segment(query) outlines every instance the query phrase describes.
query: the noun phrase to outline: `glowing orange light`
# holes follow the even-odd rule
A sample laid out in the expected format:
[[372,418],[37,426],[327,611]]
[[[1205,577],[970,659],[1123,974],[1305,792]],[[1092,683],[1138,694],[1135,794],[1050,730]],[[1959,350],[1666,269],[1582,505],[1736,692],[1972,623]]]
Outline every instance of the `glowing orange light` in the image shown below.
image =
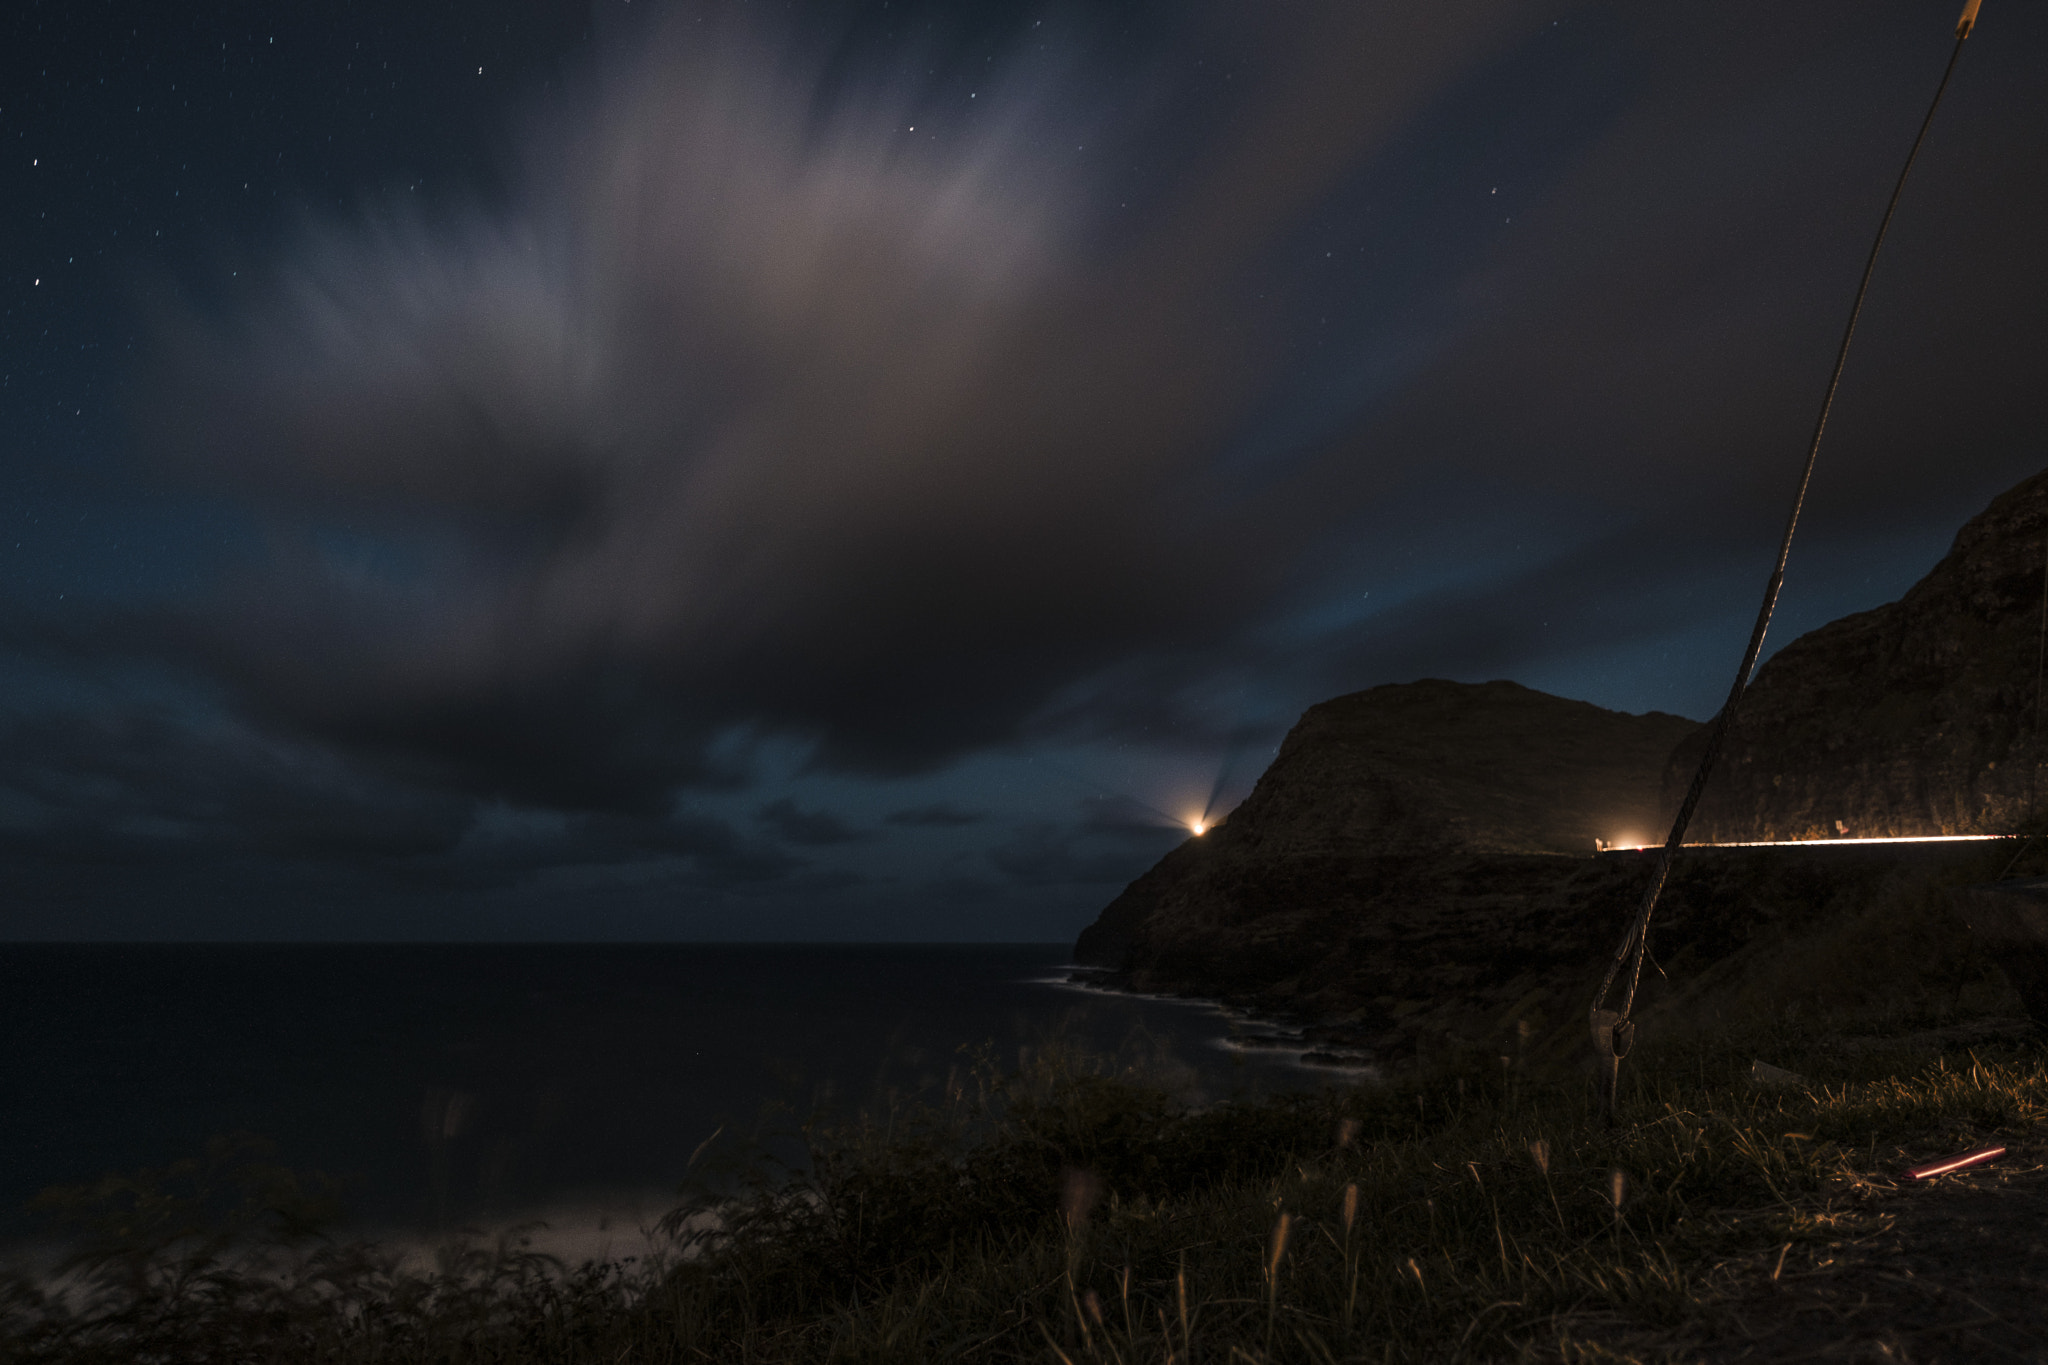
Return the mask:
[[1190,827],[1194,836],[1199,837],[1205,833],[1206,826],[1204,822],[1198,819],[1190,823]]

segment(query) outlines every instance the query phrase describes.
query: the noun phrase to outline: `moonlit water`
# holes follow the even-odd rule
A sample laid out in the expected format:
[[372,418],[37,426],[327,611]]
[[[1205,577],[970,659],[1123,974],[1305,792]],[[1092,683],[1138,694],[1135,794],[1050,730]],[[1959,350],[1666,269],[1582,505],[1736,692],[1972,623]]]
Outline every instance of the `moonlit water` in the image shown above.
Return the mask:
[[1065,945],[938,946],[584,945],[15,945],[0,946],[0,1197],[10,1238],[32,1233],[21,1206],[40,1189],[196,1155],[208,1138],[239,1131],[273,1140],[287,1166],[343,1177],[353,1226],[411,1234],[546,1219],[569,1254],[606,1253],[668,1207],[694,1150],[723,1126],[726,1141],[759,1126],[766,1106],[855,1108],[938,1085],[980,1045],[1011,1067],[1022,1050],[1062,1042],[1113,1056],[1204,1101],[1331,1081],[1278,1055],[1218,1047],[1231,1022],[1199,1006],[1062,988]]

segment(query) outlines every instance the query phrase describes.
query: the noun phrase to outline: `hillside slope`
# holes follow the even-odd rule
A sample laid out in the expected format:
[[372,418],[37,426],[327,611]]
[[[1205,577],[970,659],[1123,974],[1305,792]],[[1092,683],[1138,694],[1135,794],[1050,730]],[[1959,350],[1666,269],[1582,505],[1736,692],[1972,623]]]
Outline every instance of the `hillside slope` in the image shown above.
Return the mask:
[[[1445,1040],[1491,1038],[1522,1020],[1562,1038],[1583,1033],[1583,1009],[1647,876],[1651,854],[1594,854],[1594,841],[1657,843],[1696,766],[1705,728],[1676,716],[1626,716],[1503,682],[1474,685],[1426,681],[1361,691],[1311,708],[1293,730],[1251,796],[1219,827],[1180,846],[1118,896],[1079,938],[1076,958],[1130,988],[1218,997],[1324,1024],[1327,1036],[1390,1061]],[[1961,529],[1948,556],[1897,603],[1841,619],[1788,644],[1760,672],[1690,833],[1695,840],[1728,843],[1837,837],[2009,832],[2031,815],[2040,758],[2045,564],[2048,554],[2048,473],[2018,484]],[[1877,932],[1942,953],[1966,936],[1937,887],[2001,875],[2013,856],[2000,846],[1880,844],[1791,849],[1690,851],[1679,862],[1658,917],[1652,948],[1675,982],[1879,905],[1906,917]]]
[[[1759,669],[1692,825],[1692,838],[1712,842],[2011,832],[2027,819],[2036,801],[2037,768],[2047,753],[2040,722],[2044,573],[2048,544],[2048,471],[2009,489],[1960,529],[1947,556],[1897,602],[1839,619],[1789,643]],[[1665,781],[1665,809],[1673,809],[1692,779],[1702,735],[1676,749]]]

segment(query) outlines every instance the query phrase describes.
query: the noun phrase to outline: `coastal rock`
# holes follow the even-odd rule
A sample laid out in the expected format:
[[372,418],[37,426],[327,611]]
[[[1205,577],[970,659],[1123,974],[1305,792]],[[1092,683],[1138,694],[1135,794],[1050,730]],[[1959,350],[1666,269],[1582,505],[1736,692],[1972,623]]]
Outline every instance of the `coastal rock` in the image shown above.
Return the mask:
[[1660,713],[1634,717],[1500,681],[1477,685],[1428,680],[1377,688],[1317,705],[1303,716],[1250,796],[1225,822],[1174,850],[1117,898],[1081,936],[1075,955],[1133,989],[1211,995],[1322,1023],[1318,1040],[1340,1051],[1363,1044],[1385,1060],[1544,989],[1565,962],[1583,968],[1624,920],[1641,875],[1634,859],[1595,859],[1598,844],[1646,837],[1654,824],[1659,780],[1670,749],[1698,725]]
[[[1703,842],[2006,833],[2021,827],[2048,792],[2040,790],[2044,742],[2042,650],[2048,563],[2048,472],[2015,485],[1960,529],[1948,554],[1898,601],[1837,620],[1790,642],[1757,671],[1693,821],[1690,837]],[[1692,781],[1704,733],[1677,746],[1665,778],[1665,808],[1672,811]]]
[[[1327,1050],[1365,1049],[1384,1063],[1445,1044],[1527,1039],[1531,1028],[1583,1043],[1583,1011],[1647,879],[1651,853],[1595,852],[1595,844],[1657,843],[1697,765],[1706,729],[1676,716],[1626,716],[1499,681],[1477,686],[1429,680],[1342,696],[1306,712],[1249,798],[1211,833],[1184,843],[1123,892],[1079,938],[1077,960],[1136,990],[1212,996],[1293,1020]],[[1898,602],[1844,618],[1789,643],[1759,671],[1690,831],[1693,841],[1715,843],[2012,832],[2035,811],[2048,719],[2042,659],[2048,658],[2048,472],[2016,485],[1960,530],[1948,555]],[[1885,904],[1905,919],[1865,923],[1865,936],[1915,942],[1932,962],[1963,932],[1950,917],[1913,910],[1919,888],[1999,876],[2013,861],[2002,846],[1871,845],[1694,849],[1679,860],[1659,911],[1652,949],[1675,980],[1776,951],[1786,937]]]
[[1501,681],[1477,685],[1428,680],[1375,688],[1322,703],[1305,712],[1248,798],[1223,823],[1176,849],[1126,890],[1079,939],[1076,956],[1082,963],[1123,968],[1138,943],[1155,944],[1170,925],[1177,936],[1262,922],[1281,907],[1313,903],[1336,893],[1346,900],[1403,887],[1464,855],[1592,854],[1600,844],[1647,842],[1654,837],[1660,779],[1672,747],[1698,727],[1696,722],[1667,714],[1628,715]]

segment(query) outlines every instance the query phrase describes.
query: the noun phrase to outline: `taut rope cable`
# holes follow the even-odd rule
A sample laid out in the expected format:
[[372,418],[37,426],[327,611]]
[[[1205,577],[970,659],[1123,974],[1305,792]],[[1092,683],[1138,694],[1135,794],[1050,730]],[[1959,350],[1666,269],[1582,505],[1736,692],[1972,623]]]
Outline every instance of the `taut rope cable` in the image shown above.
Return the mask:
[[2036,703],[2029,728],[2029,749],[2032,756],[2029,773],[2025,827],[2029,832],[2000,874],[2000,881],[2009,876],[2040,836],[2040,831],[2035,827],[2040,772],[2044,686],[2048,684],[2048,540],[2043,541],[2043,572],[2040,625],[2037,649],[2037,672]]
[[[1607,1062],[1603,1085],[1603,1108],[1612,1116],[1621,1057],[1628,1051],[1633,1031],[1630,1015],[1639,984],[1647,945],[1647,929],[1688,826],[1753,673],[1781,590],[1794,536],[1816,463],[1818,452],[1874,270],[1908,178],[1976,19],[1980,0],[1967,0],[1950,58],[1899,175],[1869,253],[1818,414],[1775,563],[1749,641],[1726,702],[1711,724],[1698,768],[1657,859],[1635,917],[1617,949],[1589,1012],[1595,1043]],[[1607,1010],[1606,1003],[1624,964],[1631,964],[1619,1010]]]
[[2030,777],[2028,817],[2030,824],[2036,816],[2036,801],[2040,762],[2040,745],[2044,698],[2044,686],[2048,686],[2048,540],[2044,540],[2043,565],[2042,603],[2037,651],[2037,676],[2036,699],[2032,728],[2034,755],[2033,769]]

